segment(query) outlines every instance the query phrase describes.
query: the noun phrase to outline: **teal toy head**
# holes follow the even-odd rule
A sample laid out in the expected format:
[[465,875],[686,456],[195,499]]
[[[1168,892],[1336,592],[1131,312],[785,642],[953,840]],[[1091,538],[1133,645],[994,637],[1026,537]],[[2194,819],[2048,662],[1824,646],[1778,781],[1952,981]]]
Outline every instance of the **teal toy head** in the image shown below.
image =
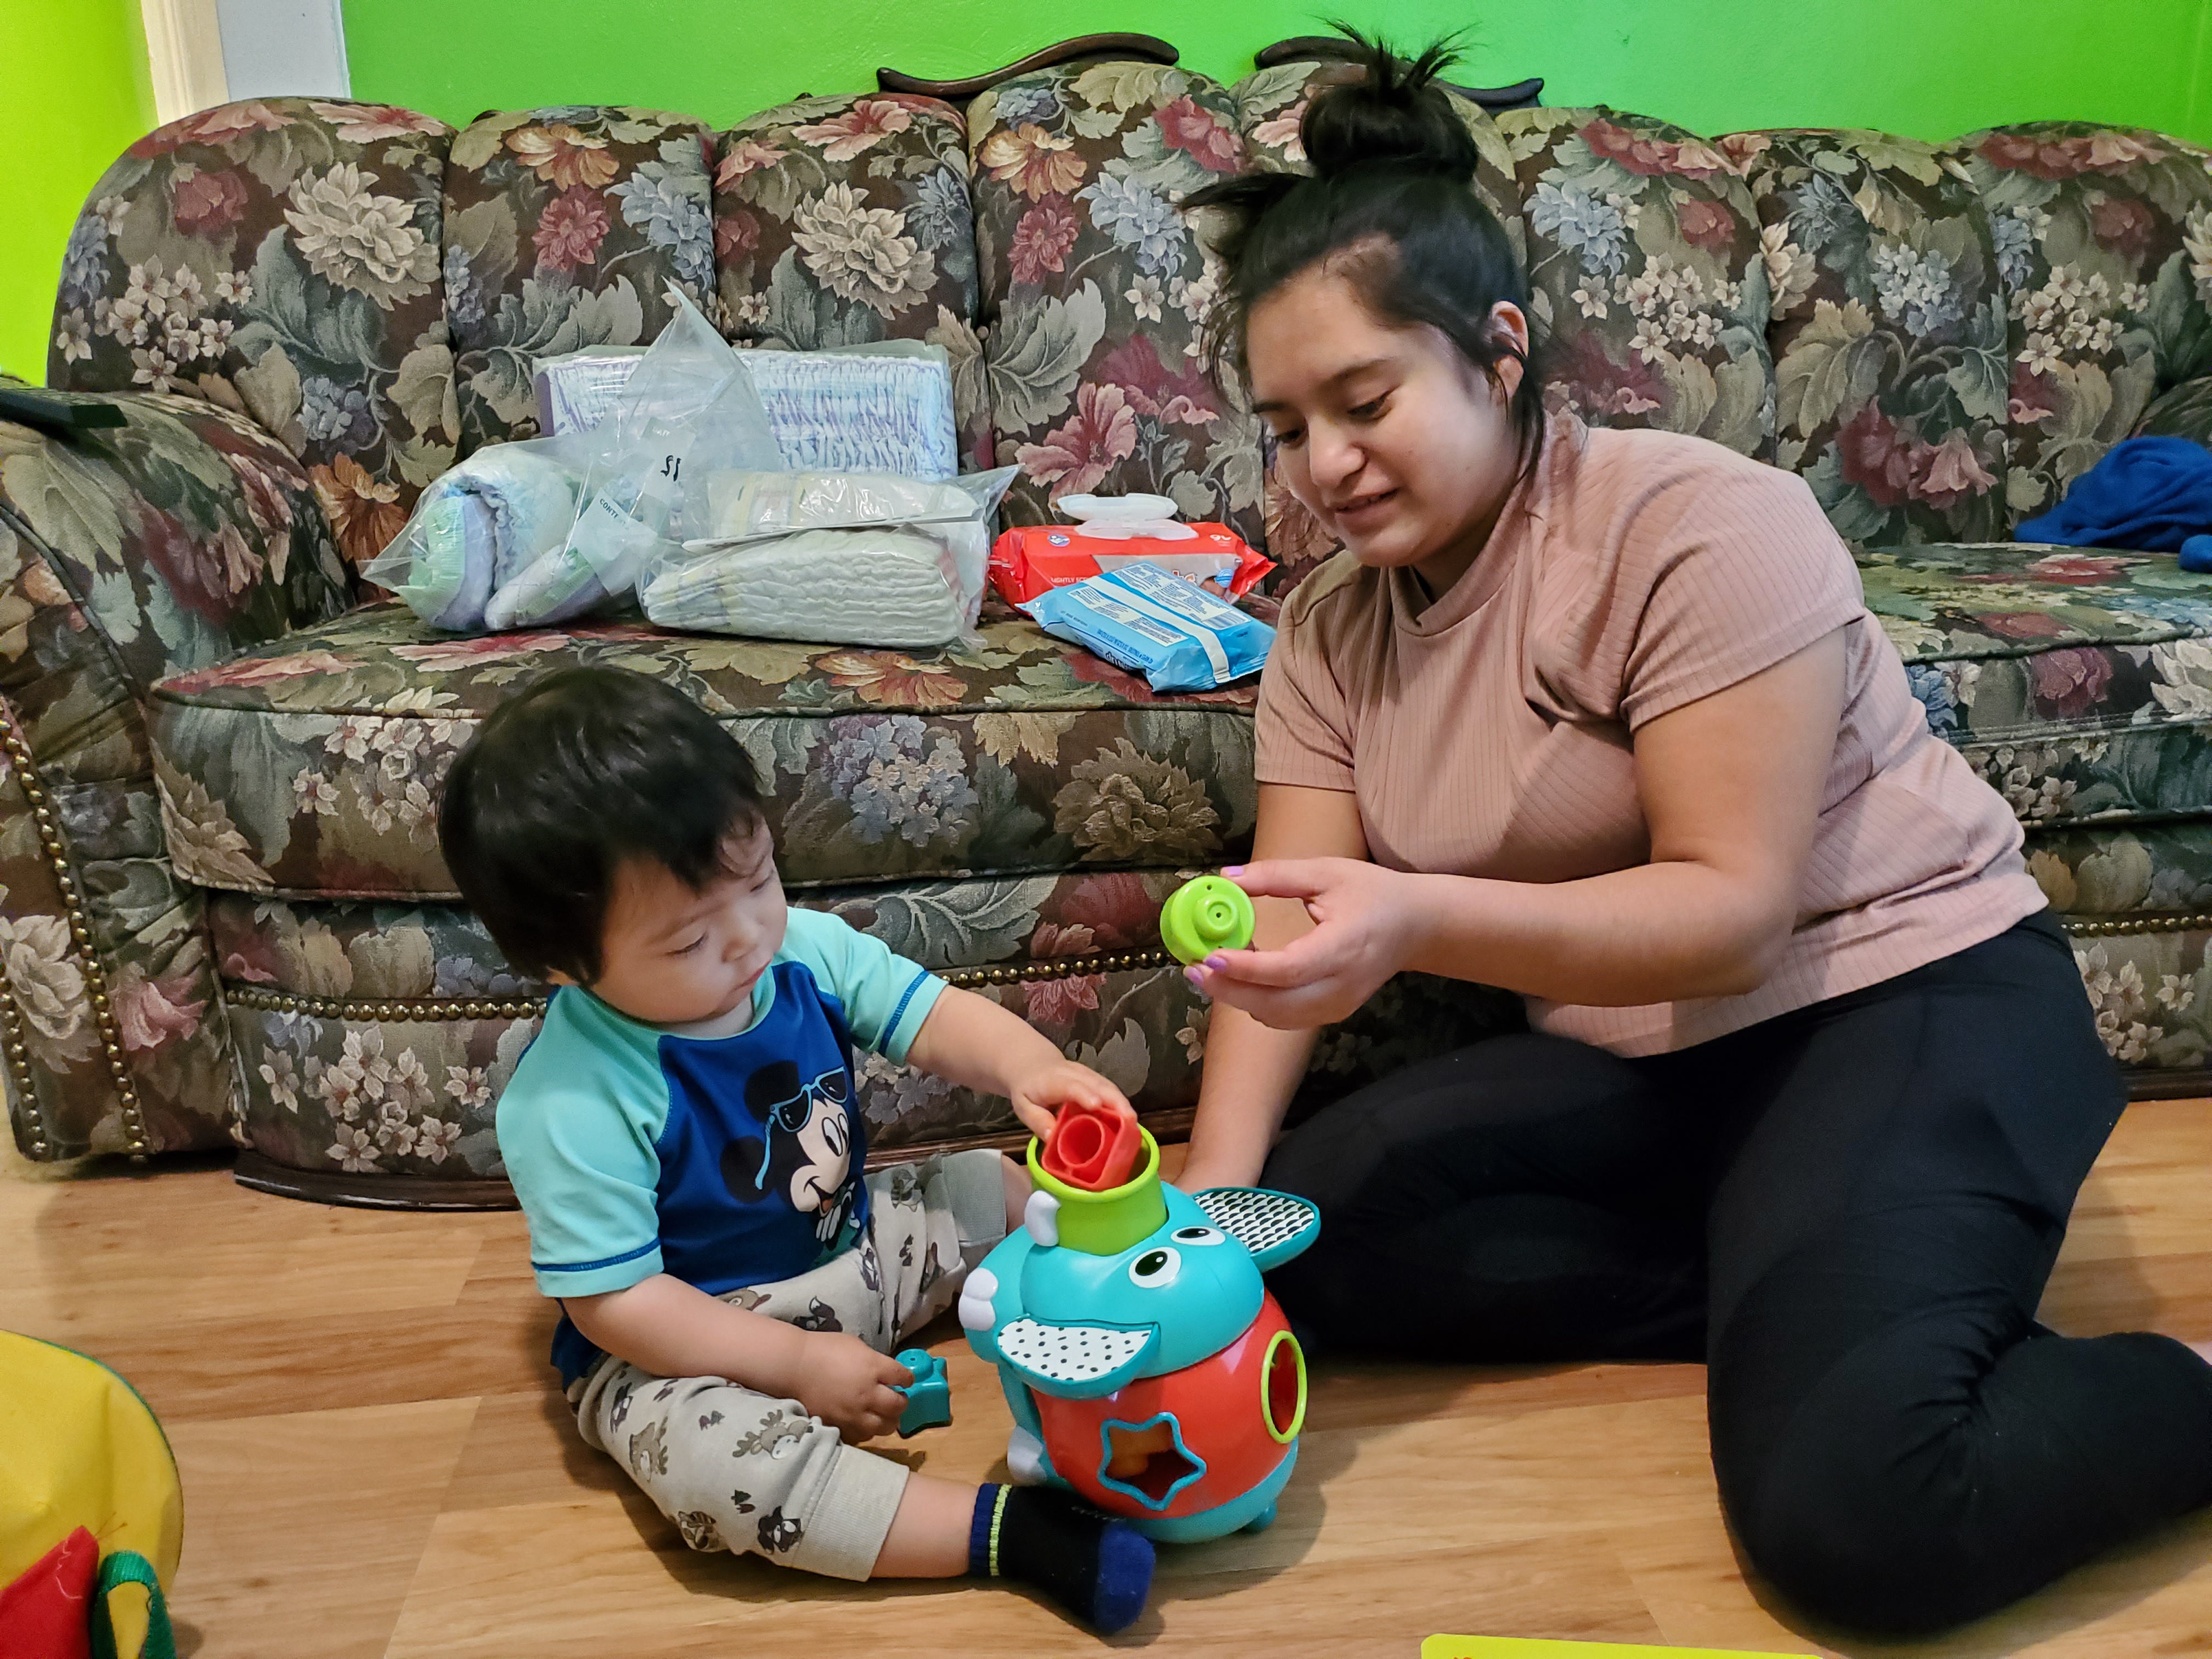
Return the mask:
[[1035,1185],[1024,1229],[1001,1243],[971,1275],[961,1296],[960,1314],[975,1352],[1042,1392],[1078,1399],[1103,1396],[1134,1378],[1177,1371],[1224,1350],[1250,1326],[1263,1304],[1262,1272],[1301,1253],[1318,1233],[1318,1212],[1305,1200],[1256,1188],[1212,1188],[1192,1196],[1159,1181],[1158,1148],[1147,1132],[1138,1176],[1122,1188],[1099,1194],[1068,1188],[1040,1168],[1033,1142],[1030,1170]]

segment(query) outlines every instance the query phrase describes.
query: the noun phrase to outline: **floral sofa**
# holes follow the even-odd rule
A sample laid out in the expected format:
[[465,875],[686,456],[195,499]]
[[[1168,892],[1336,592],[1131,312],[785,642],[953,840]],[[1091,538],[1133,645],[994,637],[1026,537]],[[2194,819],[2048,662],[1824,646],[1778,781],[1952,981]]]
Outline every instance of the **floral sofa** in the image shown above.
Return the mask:
[[[461,454],[534,431],[529,372],[538,356],[654,336],[672,282],[705,301],[734,339],[769,349],[919,337],[951,353],[965,453],[1022,468],[1006,514],[1038,522],[1060,492],[1157,489],[1271,550],[1277,598],[1331,550],[1265,474],[1256,423],[1206,381],[1196,324],[1216,278],[1173,202],[1243,165],[1295,167],[1304,100],[1343,66],[1291,62],[1229,87],[1159,63],[1086,58],[1016,74],[956,103],[906,93],[807,99],[716,131],[679,114],[585,106],[488,114],[459,131],[395,107],[296,99],[235,103],[167,125],[133,146],[95,187],[67,251],[49,369],[54,419],[0,420],[0,1044],[16,1142],[33,1158],[240,1145],[241,1179],[353,1202],[496,1202],[502,1189],[490,1109],[543,1006],[456,898],[433,834],[439,778],[477,720],[523,678],[565,661],[615,662],[671,679],[731,726],[767,777],[789,889],[1013,1008],[1129,1089],[1163,1133],[1188,1121],[1207,1021],[1158,944],[1158,907],[1180,875],[1242,854],[1255,817],[1250,688],[1171,699],[1001,613],[974,644],[933,655],[661,635],[633,620],[477,640],[435,636],[358,580],[425,483]],[[2037,123],[1933,145],[1858,131],[1697,135],[1608,109],[1518,109],[1495,118],[1468,102],[1482,190],[1527,256],[1559,374],[1552,394],[1595,422],[1691,430],[1803,475],[1861,557],[1869,599],[1901,646],[1930,720],[2016,806],[2037,874],[2069,922],[2106,1037],[2142,1091],[2203,1088],[2212,999],[2212,585],[2160,555],[2017,546],[2007,534],[2130,430],[2203,434],[2212,421],[2212,178],[2204,153],[2158,134]],[[1496,993],[1408,979],[1319,1047],[1312,1087],[1325,1093],[1518,1018]],[[1006,1135],[1003,1106],[870,1061],[862,1091],[884,1156]],[[72,427],[82,404],[118,410],[119,427]]]

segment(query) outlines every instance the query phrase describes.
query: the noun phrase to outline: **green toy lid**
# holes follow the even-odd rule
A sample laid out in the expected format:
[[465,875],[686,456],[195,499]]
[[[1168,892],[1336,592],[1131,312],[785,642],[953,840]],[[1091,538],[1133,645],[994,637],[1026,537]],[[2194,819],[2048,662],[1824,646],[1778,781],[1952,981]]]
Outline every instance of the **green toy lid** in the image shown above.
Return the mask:
[[1195,878],[1174,892],[1164,906],[1160,921],[1162,940],[1170,953],[1185,964],[1198,963],[1217,950],[1248,948],[1252,939],[1255,915],[1250,897],[1237,884],[1217,875]]

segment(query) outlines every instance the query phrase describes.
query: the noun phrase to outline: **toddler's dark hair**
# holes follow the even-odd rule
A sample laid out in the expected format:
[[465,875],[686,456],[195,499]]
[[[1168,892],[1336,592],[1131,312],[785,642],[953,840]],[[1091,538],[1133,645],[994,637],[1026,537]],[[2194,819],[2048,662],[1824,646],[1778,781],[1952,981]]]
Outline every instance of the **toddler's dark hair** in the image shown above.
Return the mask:
[[1372,314],[1389,325],[1434,326],[1488,377],[1510,356],[1523,365],[1510,410],[1525,454],[1533,459],[1542,430],[1541,371],[1532,317],[1530,348],[1525,353],[1487,326],[1492,307],[1504,301],[1529,313],[1529,285],[1504,229],[1472,187],[1479,155],[1474,138],[1436,77],[1457,58],[1453,40],[1439,40],[1407,62],[1384,44],[1339,24],[1356,48],[1359,75],[1313,95],[1299,131],[1312,174],[1253,172],[1206,186],[1183,199],[1185,211],[1212,210],[1220,216],[1212,241],[1225,264],[1221,289],[1206,321],[1208,355],[1217,367],[1247,374],[1246,334],[1253,308],[1285,282],[1323,261],[1348,281]]
[[668,685],[629,670],[580,666],[549,673],[496,708],[451,767],[438,814],[441,852],[462,895],[517,969],[542,978],[555,969],[587,984],[599,976],[603,932],[617,868],[631,857],[655,860],[696,890],[725,870],[730,841],[764,821],[760,787],[743,746],[691,701]]

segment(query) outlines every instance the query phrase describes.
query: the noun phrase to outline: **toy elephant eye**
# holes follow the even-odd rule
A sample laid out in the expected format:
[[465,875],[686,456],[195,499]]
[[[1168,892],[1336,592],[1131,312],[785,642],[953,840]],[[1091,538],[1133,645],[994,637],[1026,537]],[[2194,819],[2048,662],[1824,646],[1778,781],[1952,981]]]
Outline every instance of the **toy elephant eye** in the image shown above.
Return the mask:
[[1172,1236],[1176,1242],[1183,1244],[1209,1246],[1220,1244],[1224,1242],[1225,1236],[1217,1230],[1207,1226],[1194,1225],[1178,1229]]
[[1174,1283],[1179,1273],[1181,1258],[1178,1251],[1168,1247],[1146,1251],[1130,1264],[1127,1277],[1139,1288],[1154,1289],[1164,1288]]

